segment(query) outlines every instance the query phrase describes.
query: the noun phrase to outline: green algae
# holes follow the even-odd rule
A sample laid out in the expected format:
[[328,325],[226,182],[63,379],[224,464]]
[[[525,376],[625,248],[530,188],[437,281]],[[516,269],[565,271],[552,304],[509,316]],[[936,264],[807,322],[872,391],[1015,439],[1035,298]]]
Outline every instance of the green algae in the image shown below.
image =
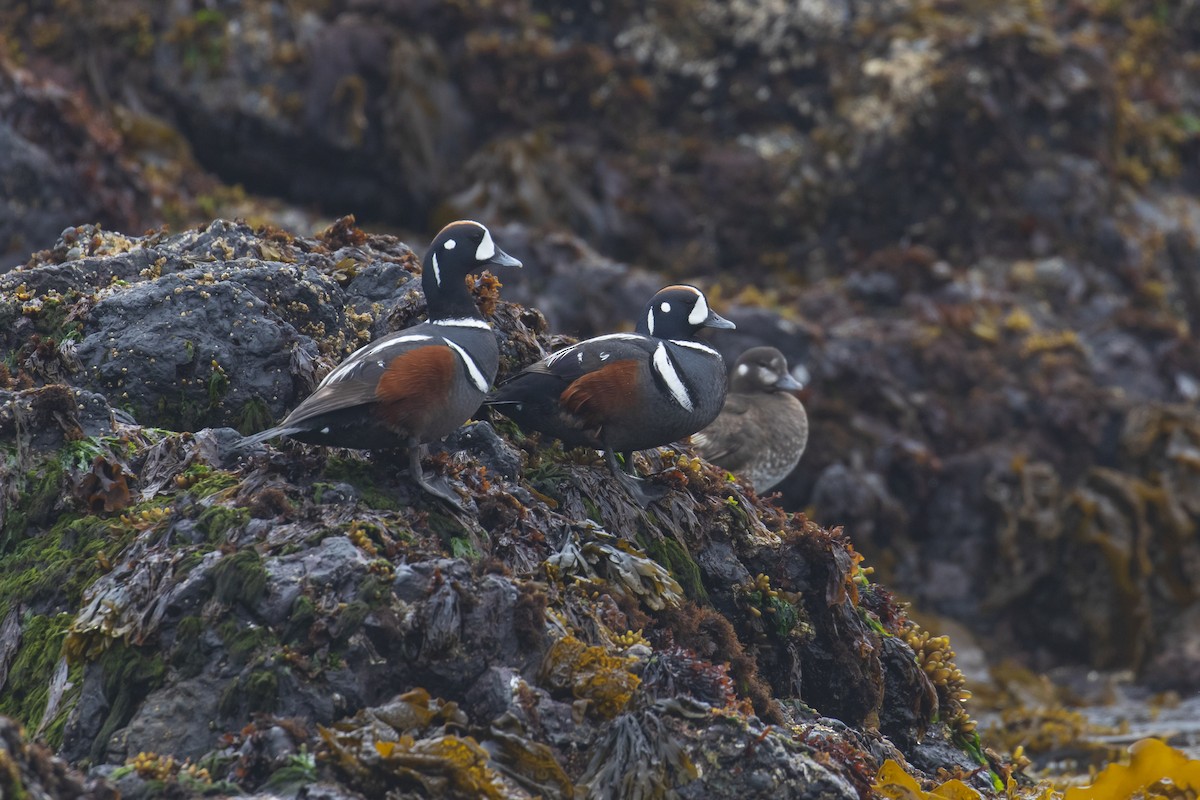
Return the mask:
[[212,543],[218,543],[228,539],[228,532],[245,525],[249,520],[250,514],[247,508],[213,505],[202,512],[196,521],[200,530],[205,533],[207,540]]
[[450,539],[449,552],[453,557],[463,559],[469,561],[474,561],[480,559],[481,555],[469,539],[458,537],[454,537]]
[[[71,614],[60,613],[52,615],[26,614],[21,621],[21,644],[10,665],[4,692],[0,694],[0,714],[15,718],[28,728],[35,729],[40,725],[48,702],[50,677],[54,674],[56,664],[62,656],[63,644],[73,618]],[[67,713],[74,702],[64,702],[55,720],[46,727],[46,740],[56,746],[60,744]],[[80,683],[75,680],[76,692]]]
[[0,561],[0,619],[16,604],[50,606],[74,609],[81,604],[83,593],[104,571],[103,561],[109,561],[137,535],[135,531],[108,520],[93,516],[78,517],[64,516],[50,531],[25,539]]
[[182,482],[187,486],[190,493],[198,499],[204,499],[220,491],[237,485],[238,477],[231,472],[215,469],[205,464],[192,464],[181,474]]
[[182,617],[177,625],[175,642],[168,655],[169,664],[184,678],[191,678],[200,674],[205,663],[205,657],[202,651],[201,639],[207,626],[201,618],[196,616]]
[[268,428],[272,420],[270,408],[266,401],[258,395],[254,395],[243,404],[237,416],[235,427],[243,436]]
[[215,565],[212,571],[214,586],[214,597],[224,604],[240,603],[252,609],[265,593],[268,577],[260,555],[254,549],[244,549],[226,556]]
[[319,777],[317,770],[315,756],[308,752],[306,745],[302,745],[299,753],[289,756],[282,767],[272,773],[264,785],[265,789],[281,792],[289,790],[294,790],[298,787],[316,782]]
[[280,637],[282,642],[286,644],[298,643],[304,641],[317,618],[316,604],[308,595],[300,594],[293,603],[290,615]]
[[638,543],[650,557],[668,570],[673,578],[679,583],[688,598],[698,603],[707,602],[708,594],[703,582],[699,567],[682,545],[669,537],[639,534],[637,538]]
[[48,522],[65,493],[67,472],[60,458],[46,460],[41,469],[26,474],[24,484],[26,491],[18,491],[20,499],[6,519],[4,530],[0,536],[0,553],[9,552],[15,543],[27,534],[30,527]]
[[166,666],[160,654],[117,641],[98,659],[103,674],[104,694],[109,701],[108,713],[92,745],[90,756],[93,761],[99,761],[107,749],[109,739],[113,733],[128,724],[140,703],[154,690],[162,684],[166,671]]
[[244,712],[273,712],[278,704],[279,681],[273,671],[266,669],[257,669],[230,683],[222,693],[218,703],[218,712],[225,717],[238,717]]
[[362,502],[369,507],[381,510],[399,510],[401,506],[393,496],[379,487],[373,473],[372,465],[367,462],[357,459],[330,457],[326,463],[323,473],[324,477],[335,483],[342,482],[347,483],[355,487]]
[[345,645],[353,634],[360,630],[371,609],[367,604],[359,600],[355,600],[341,607],[330,630],[334,643],[340,645]]
[[229,619],[219,625],[217,630],[233,663],[241,665],[251,663],[254,655],[264,648],[278,645],[277,640],[268,628],[243,624],[234,619]]

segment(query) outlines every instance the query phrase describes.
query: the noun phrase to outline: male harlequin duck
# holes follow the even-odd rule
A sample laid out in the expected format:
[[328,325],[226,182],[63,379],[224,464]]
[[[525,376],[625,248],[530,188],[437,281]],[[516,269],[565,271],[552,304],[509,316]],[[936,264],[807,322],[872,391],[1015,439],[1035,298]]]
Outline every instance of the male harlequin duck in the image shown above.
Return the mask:
[[804,405],[789,392],[803,388],[789,373],[785,357],[775,347],[755,347],[745,352],[737,361],[730,375],[729,393],[722,411],[713,423],[692,437],[692,442],[705,459],[750,480],[757,492],[764,493],[785,478],[797,464],[805,449],[808,436],[808,422]]
[[411,475],[424,490],[457,506],[460,500],[447,483],[436,483],[422,473],[420,459],[424,444],[441,438],[461,426],[480,406],[498,369],[498,348],[494,332],[481,315],[465,283],[466,275],[492,265],[521,267],[521,263],[498,248],[487,228],[476,221],[457,221],[446,226],[432,242],[423,260],[422,284],[430,321],[385,336],[359,349],[328,374],[313,393],[275,427],[245,439],[243,447],[283,435],[309,443],[363,449],[406,447]]
[[[735,325],[710,310],[702,291],[690,285],[673,285],[660,290],[647,305],[634,333],[609,334],[589,339],[562,350],[530,366],[500,386],[487,402],[517,422],[522,428],[544,432],[559,439],[567,446],[587,446],[602,450],[614,475],[643,506],[665,494],[665,488],[646,486],[634,473],[631,451],[667,445],[703,428],[718,415],[726,394],[725,368],[721,356],[713,349],[692,339],[702,327],[731,328]],[[617,453],[623,453],[626,473],[617,465]]]

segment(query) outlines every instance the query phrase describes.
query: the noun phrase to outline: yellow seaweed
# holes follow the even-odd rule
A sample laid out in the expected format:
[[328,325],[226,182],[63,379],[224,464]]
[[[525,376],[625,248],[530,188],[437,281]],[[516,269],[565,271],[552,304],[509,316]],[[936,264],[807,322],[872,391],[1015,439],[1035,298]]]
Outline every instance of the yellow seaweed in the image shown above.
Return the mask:
[[1190,791],[1193,797],[1200,789],[1200,760],[1191,760],[1183,753],[1156,739],[1143,739],[1130,746],[1132,757],[1130,765],[1110,764],[1097,777],[1092,785],[1068,788],[1064,800],[1121,800],[1138,796],[1147,798],[1181,796]]

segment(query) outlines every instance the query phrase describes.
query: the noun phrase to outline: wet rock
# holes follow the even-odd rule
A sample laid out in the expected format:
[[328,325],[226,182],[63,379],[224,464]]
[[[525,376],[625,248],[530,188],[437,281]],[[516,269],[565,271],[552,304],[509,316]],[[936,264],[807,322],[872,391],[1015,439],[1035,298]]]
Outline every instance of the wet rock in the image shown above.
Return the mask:
[[[912,699],[920,678],[885,666],[883,640],[912,632],[900,608],[883,590],[871,592],[869,612],[857,587],[865,581],[846,537],[764,503],[715,468],[666,448],[641,454],[643,470],[670,490],[651,510],[634,505],[593,454],[538,443],[511,427],[472,422],[430,455],[428,465],[458,487],[478,514],[455,513],[415,489],[388,457],[290,445],[237,453],[238,433],[229,427],[176,432],[117,418],[103,397],[53,382],[5,395],[9,434],[22,436],[16,413],[41,415],[37,444],[4,465],[6,508],[2,586],[19,587],[0,601],[23,609],[9,646],[7,682],[16,697],[54,696],[54,708],[32,704],[18,708],[73,760],[88,759],[136,796],[153,783],[266,793],[276,786],[322,786],[369,794],[384,786],[456,786],[464,794],[571,796],[578,784],[602,793],[620,777],[648,790],[776,792],[784,778],[842,795],[862,762],[877,769],[881,761],[857,739],[819,767],[786,727],[764,734],[761,719],[785,720],[784,703],[802,701],[859,729],[887,722],[904,745],[929,724],[933,710]],[[409,251],[390,237],[370,237],[343,223],[316,240],[219,222],[175,236],[124,239],[119,255],[89,254],[99,269],[130,276],[106,287],[81,286],[71,324],[124,336],[144,335],[147,362],[156,337],[163,349],[260,318],[287,332],[307,324],[316,351],[333,354],[360,341],[377,303],[396,322],[417,316],[420,301],[410,295]],[[1,279],[43,291],[41,307],[5,306],[30,325],[9,335],[29,353],[67,319],[44,315],[45,298],[70,292],[73,275],[49,256]],[[552,344],[541,315],[495,298],[495,286],[482,280],[475,286],[512,365],[527,363]],[[139,304],[145,297],[186,297],[209,271],[240,310],[223,323],[197,303],[162,335],[167,317]],[[128,360],[151,418],[191,384]],[[229,339],[229,386],[249,386],[257,339]],[[330,248],[360,262],[395,266],[360,284],[364,306],[354,306],[352,264],[334,262]],[[101,479],[126,482],[119,509],[89,501]],[[280,373],[299,387],[316,376],[313,364],[291,358]],[[323,292],[349,306],[334,311],[295,307]],[[695,765],[730,761],[740,752],[754,768],[698,772]],[[59,377],[90,386],[93,373],[80,367]],[[140,253],[154,253],[163,270],[137,269]],[[419,754],[442,766],[430,774],[404,754]],[[657,755],[654,768],[641,768],[643,751]],[[88,345],[85,358],[113,359]]]
[[34,72],[15,66],[6,53],[0,60],[0,180],[3,187],[0,220],[0,273],[15,264],[17,257],[51,245],[59,231],[82,220],[100,221],[111,227],[139,230],[150,223],[152,203],[150,186],[119,154],[119,135],[109,120],[80,93],[67,91],[51,79],[35,76]]
[[489,470],[510,479],[515,478],[521,468],[521,459],[519,453],[510,445],[503,440],[487,422],[474,422],[464,426],[446,438],[443,447],[448,453],[468,449]]

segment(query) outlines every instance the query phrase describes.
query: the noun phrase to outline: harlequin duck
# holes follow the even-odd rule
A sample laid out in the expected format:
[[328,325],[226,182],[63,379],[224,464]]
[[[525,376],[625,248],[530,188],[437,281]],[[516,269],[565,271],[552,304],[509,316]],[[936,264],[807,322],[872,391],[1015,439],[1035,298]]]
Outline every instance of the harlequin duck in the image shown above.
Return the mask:
[[730,374],[729,392],[723,410],[713,423],[690,439],[706,460],[749,479],[759,493],[765,492],[780,482],[796,466],[806,446],[808,435],[808,422],[804,405],[790,392],[803,388],[788,371],[785,356],[775,347],[754,347],[741,355]]
[[385,336],[359,349],[330,372],[315,390],[277,426],[245,439],[243,447],[282,435],[314,444],[364,449],[406,447],[411,475],[424,490],[457,506],[459,499],[448,485],[435,483],[423,474],[420,461],[423,444],[439,439],[456,429],[480,407],[498,368],[498,350],[495,334],[480,313],[465,283],[466,275],[492,265],[521,267],[521,263],[498,248],[486,226],[474,221],[456,221],[444,227],[431,244],[423,260],[422,284],[430,321]]
[[[615,333],[592,338],[552,354],[503,383],[487,402],[524,428],[540,431],[560,439],[566,446],[586,446],[602,449],[613,474],[643,506],[666,493],[664,489],[645,485],[634,473],[631,451],[669,444],[703,428],[718,415],[726,394],[725,366],[719,353],[692,338],[702,327],[733,328],[734,324],[710,310],[702,291],[690,285],[673,285],[660,290],[647,304],[634,333]],[[624,455],[625,472],[618,466],[615,453]]]

